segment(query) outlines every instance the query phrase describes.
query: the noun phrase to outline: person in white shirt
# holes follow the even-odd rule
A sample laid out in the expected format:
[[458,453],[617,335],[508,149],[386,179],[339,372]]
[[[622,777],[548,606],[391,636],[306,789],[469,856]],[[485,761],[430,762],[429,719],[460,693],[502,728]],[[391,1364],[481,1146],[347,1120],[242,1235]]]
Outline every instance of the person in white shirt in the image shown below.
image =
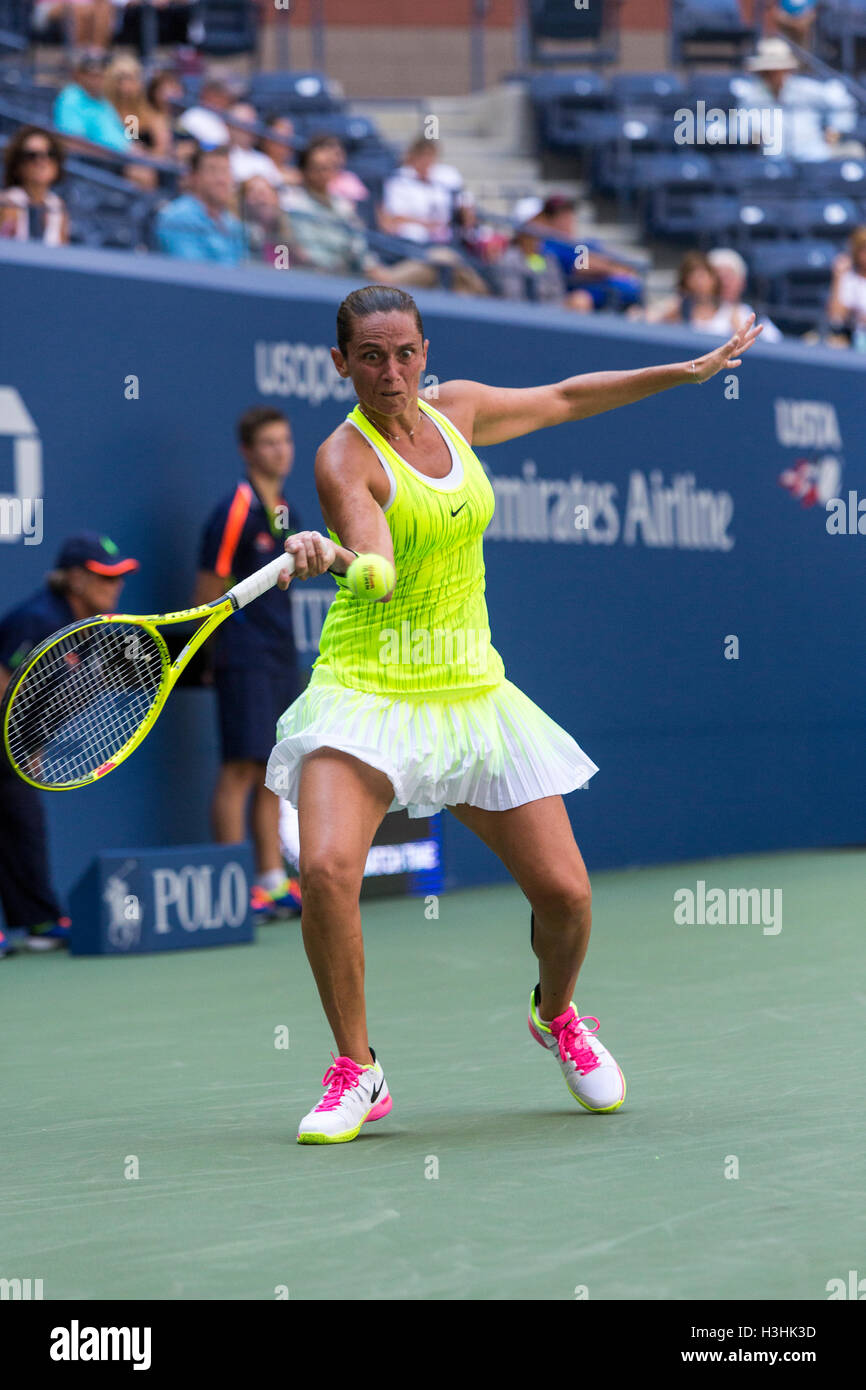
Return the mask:
[[751,77],[737,81],[736,93],[740,108],[772,111],[773,116],[781,115],[781,140],[767,140],[763,145],[763,154],[803,162],[817,162],[831,158],[863,157],[865,148],[850,136],[858,119],[855,99],[840,80],[817,80],[800,73],[798,60],[784,39],[769,36],[760,40],[755,54],[746,61],[746,68]]
[[254,148],[256,132],[243,126],[253,127],[258,124],[258,113],[250,103],[240,102],[232,106],[229,113],[232,123],[230,127],[230,168],[235,181],[239,186],[256,177],[262,177],[275,188],[281,188],[284,182],[282,173],[270,156]]
[[382,208],[378,214],[382,231],[422,244],[447,244],[453,239],[452,221],[455,196],[459,187],[435,176],[436,169],[450,171],[450,166],[438,165],[438,142],[421,137],[412,143],[406,153],[403,166],[385,182]]
[[849,239],[848,254],[842,254],[835,259],[833,270],[833,278],[827,308],[828,317],[832,326],[849,331],[852,346],[860,350],[866,350],[866,226],[858,226]]
[[[741,299],[748,276],[747,264],[738,252],[731,248],[718,248],[709,252],[707,258],[718,274],[720,286],[720,297],[718,309],[712,318],[700,325],[702,329],[731,336],[742,329],[753,312],[752,307]],[[783,335],[776,325],[766,317],[761,317],[757,320],[763,326],[762,343],[782,341]]]
[[231,94],[227,86],[220,79],[211,78],[203,83],[200,92],[199,104],[190,108],[182,114],[177,123],[178,134],[191,136],[202,148],[227,147],[231,141],[230,132],[222,114],[228,110],[231,102]]

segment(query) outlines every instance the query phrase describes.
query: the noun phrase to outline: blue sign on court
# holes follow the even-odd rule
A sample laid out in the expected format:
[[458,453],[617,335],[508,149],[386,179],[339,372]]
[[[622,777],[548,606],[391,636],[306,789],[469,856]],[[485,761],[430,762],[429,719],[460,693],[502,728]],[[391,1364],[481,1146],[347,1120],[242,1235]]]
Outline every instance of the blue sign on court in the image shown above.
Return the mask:
[[249,845],[198,845],[160,849],[117,850],[98,854],[73,889],[70,898],[71,933],[70,952],[74,955],[145,953],[251,942],[256,938],[250,910],[250,887],[254,871]]

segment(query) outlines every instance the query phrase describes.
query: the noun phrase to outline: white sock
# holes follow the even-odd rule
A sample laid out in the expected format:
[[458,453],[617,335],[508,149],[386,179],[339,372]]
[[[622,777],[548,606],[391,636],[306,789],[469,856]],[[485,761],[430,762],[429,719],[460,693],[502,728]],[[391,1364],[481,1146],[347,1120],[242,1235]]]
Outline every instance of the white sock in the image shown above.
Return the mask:
[[278,869],[274,869],[258,875],[256,880],[256,884],[267,892],[273,892],[277,889],[282,886],[286,876],[284,872]]

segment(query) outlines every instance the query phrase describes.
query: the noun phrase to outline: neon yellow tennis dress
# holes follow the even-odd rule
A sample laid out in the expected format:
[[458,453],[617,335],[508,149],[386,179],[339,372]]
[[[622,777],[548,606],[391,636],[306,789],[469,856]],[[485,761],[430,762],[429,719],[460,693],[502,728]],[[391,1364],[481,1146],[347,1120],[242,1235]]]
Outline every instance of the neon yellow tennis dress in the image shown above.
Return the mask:
[[395,789],[391,810],[406,808],[411,818],[433,815],[447,805],[468,803],[490,810],[508,809],[542,797],[570,792],[585,783],[598,769],[574,740],[504,676],[503,660],[491,644],[485,594],[483,534],[494,513],[494,490],[469,443],[447,417],[419,398],[419,406],[443,435],[452,457],[452,471],[443,479],[428,478],[405,461],[356,406],[347,418],[369,441],[389,478],[390,492],[384,509],[393,543],[397,583],[390,603],[372,603],[354,598],[342,577],[321,632],[320,649],[307,688],[281,717],[266,776],[267,786],[296,807],[302,759],[317,748],[336,747],[385,772]]

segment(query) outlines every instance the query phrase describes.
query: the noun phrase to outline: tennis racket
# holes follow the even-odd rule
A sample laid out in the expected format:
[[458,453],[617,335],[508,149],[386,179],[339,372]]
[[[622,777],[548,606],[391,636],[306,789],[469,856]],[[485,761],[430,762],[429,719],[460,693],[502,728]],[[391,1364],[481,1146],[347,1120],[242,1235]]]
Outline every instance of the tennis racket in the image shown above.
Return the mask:
[[[281,573],[294,572],[294,556],[284,553],[207,605],[167,614],[145,616],[99,615],[75,622],[50,636],[27,657],[21,670],[10,680],[0,710],[3,744],[11,766],[30,785],[49,790],[69,790],[97,781],[125,761],[149,734],[182,671],[217,627],[234,613],[275,586]],[[203,620],[173,663],[158,627],[197,621]]]

